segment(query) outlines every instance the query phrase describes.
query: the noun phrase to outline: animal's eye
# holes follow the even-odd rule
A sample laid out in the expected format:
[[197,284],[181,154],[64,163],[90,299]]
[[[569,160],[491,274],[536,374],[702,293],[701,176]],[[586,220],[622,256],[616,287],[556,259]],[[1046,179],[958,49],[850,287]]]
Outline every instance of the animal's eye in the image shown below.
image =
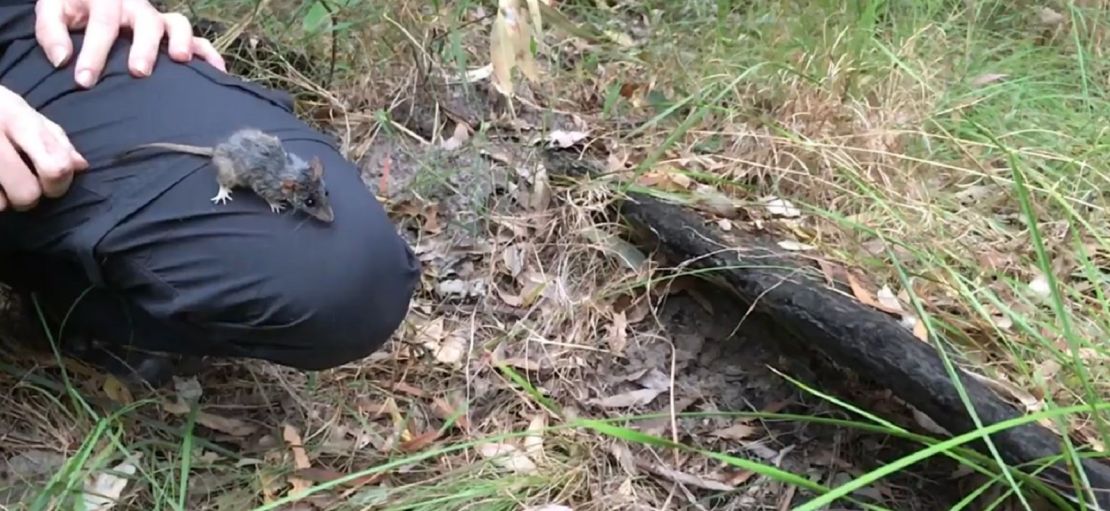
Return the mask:
[[316,202],[314,198],[309,198],[304,201],[305,206],[311,207],[315,206]]

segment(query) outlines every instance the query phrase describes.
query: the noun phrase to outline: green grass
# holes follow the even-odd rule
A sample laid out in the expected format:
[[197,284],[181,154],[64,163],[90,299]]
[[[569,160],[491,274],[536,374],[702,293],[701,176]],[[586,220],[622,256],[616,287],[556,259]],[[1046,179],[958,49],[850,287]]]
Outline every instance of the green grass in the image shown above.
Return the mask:
[[[1034,420],[1076,433],[1075,437],[1110,445],[1106,396],[1110,395],[1107,269],[1110,259],[1110,226],[1104,190],[1110,189],[1110,104],[1107,100],[1106,13],[1076,6],[1054,7],[1072,23],[1055,30],[1038,25],[1037,4],[994,1],[716,1],[674,2],[655,0],[607,13],[590,2],[562,2],[561,12],[592,27],[627,34],[638,44],[633,49],[602,42],[583,51],[562,42],[560,32],[545,26],[555,77],[537,90],[577,107],[606,140],[620,143],[639,172],[673,165],[693,180],[711,184],[745,201],[767,193],[789,198],[803,208],[821,253],[864,269],[877,285],[908,290],[907,309],[926,320],[931,342],[987,374],[1045,399]],[[804,388],[863,419],[837,424],[892,435],[920,445],[920,450],[835,488],[816,485],[794,473],[631,429],[632,417],[614,421],[572,420],[524,375],[503,367],[501,383],[518,397],[506,410],[547,411],[567,421],[549,430],[557,461],[536,475],[507,475],[461,455],[469,441],[524,428],[515,420],[481,425],[472,438],[451,437],[416,454],[372,453],[336,461],[351,467],[348,478],[405,467],[395,488],[361,490],[345,505],[395,509],[517,509],[530,502],[588,502],[597,479],[613,477],[592,447],[615,441],[695,454],[809,489],[818,497],[799,509],[814,509],[933,456],[947,456],[989,477],[976,496],[994,484],[1027,508],[1044,486],[1016,471],[1001,469],[997,453],[982,455],[961,447],[982,431],[943,441],[916,435],[816,389]],[[479,4],[288,1],[271,3],[253,23],[284,47],[312,55],[311,68],[282,76],[282,61],[235,61],[252,77],[291,87],[315,110],[330,108],[320,92],[329,87],[372,113],[387,108],[394,76],[410,72],[412,39],[427,43],[432,27],[443,32],[426,50],[448,69],[482,66],[488,57],[484,29],[462,18]],[[66,465],[28,509],[52,509],[50,499],[80,488],[82,478],[138,450],[144,453],[137,476],[149,509],[185,510],[198,473],[216,473],[231,495],[259,496],[261,474],[286,472],[288,461],[279,456],[263,467],[234,465],[234,457],[209,465],[197,456],[216,447],[193,434],[192,425],[152,419],[149,404],[100,416],[76,392],[77,383],[24,383],[46,397],[42,406],[65,418],[81,436]],[[352,393],[368,393],[376,384],[324,379],[295,390],[310,401],[342,403],[348,417]],[[234,22],[254,8],[245,2],[203,2],[195,12]],[[655,84],[640,107],[619,95],[622,84]],[[379,115],[367,115],[355,135],[390,131]],[[1027,290],[1037,271],[1046,275],[1050,294],[1036,297]],[[694,155],[716,159],[721,165],[708,171],[681,160]],[[439,184],[444,175],[432,167],[417,183]],[[822,418],[765,414],[763,418],[821,422]],[[968,186],[982,187],[982,196],[960,201]],[[415,404],[398,412],[406,422],[419,416]],[[1084,449],[1068,438],[1068,456],[1076,460]],[[321,439],[305,437],[308,450],[323,448]],[[329,9],[340,21],[330,30],[324,20]],[[641,36],[644,19],[652,35]]]
[[[659,127],[687,128],[695,113],[711,112],[683,137],[660,128],[648,156],[694,153],[700,137],[735,134],[735,127],[770,121],[759,141],[794,156],[737,154],[736,158],[765,164],[767,179],[752,191],[784,195],[810,206],[812,214],[828,221],[824,250],[865,268],[882,283],[909,290],[913,309],[928,320],[933,343],[976,353],[975,358],[993,365],[977,368],[1045,396],[1044,409],[1083,403],[1055,422],[1059,430],[1082,424],[1089,439],[1107,443],[1106,412],[1097,412],[1108,393],[1104,263],[1090,259],[1106,251],[1106,165],[1110,160],[1104,119],[1110,118],[1105,88],[1108,69],[1098,50],[1107,28],[1104,13],[1074,8],[1063,14],[1089,22],[1096,30],[1064,27],[1051,39],[1040,41],[1046,29],[1037,25],[1036,5],[976,1],[974,13],[958,2],[788,2],[717,3],[715,13],[704,2],[669,8],[663,3],[650,3],[641,10],[659,9],[666,25],[656,25],[660,42],[635,55],[662,91],[671,91],[673,106],[695,97],[693,112],[675,113],[668,122],[651,119]],[[760,67],[739,85],[736,96],[706,104],[698,91]],[[956,200],[963,184],[993,184],[987,199],[963,206]],[[858,244],[876,238],[901,247],[906,254],[868,254]],[[1046,275],[1052,293],[1039,299],[1025,291],[1036,270]],[[992,247],[1013,261],[1010,267],[990,268],[975,256]],[[1060,365],[1058,377],[1036,378],[1035,370],[1051,361]],[[771,112],[753,112],[753,98],[773,97]],[[900,146],[870,144],[884,135]],[[1073,459],[1075,445],[1066,440]],[[982,79],[1000,73],[1004,79]]]

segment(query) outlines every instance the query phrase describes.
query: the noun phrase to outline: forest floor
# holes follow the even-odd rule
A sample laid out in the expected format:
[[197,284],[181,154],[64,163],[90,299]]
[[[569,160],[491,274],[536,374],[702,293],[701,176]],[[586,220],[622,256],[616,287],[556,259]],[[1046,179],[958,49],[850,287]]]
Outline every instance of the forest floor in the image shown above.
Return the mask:
[[[1108,19],[1098,2],[918,2],[742,1],[552,2],[574,27],[546,18],[535,58],[541,80],[514,79],[516,98],[509,104],[494,91],[489,73],[493,2],[237,1],[197,2],[182,11],[221,24],[215,37],[235,74],[295,93],[302,118],[339,138],[424,265],[409,317],[386,347],[366,360],[313,374],[253,361],[221,361],[159,393],[131,392],[110,377],[42,357],[20,357],[2,366],[0,496],[8,509],[51,509],[93,487],[120,498],[115,509],[263,510],[276,509],[533,510],[794,509],[820,493],[805,486],[836,487],[923,447],[884,431],[845,404],[929,436],[937,434],[930,421],[889,394],[782,343],[773,328],[745,315],[730,296],[628,244],[609,207],[628,185],[692,207],[722,229],[773,233],[784,247],[853,276],[854,298],[898,316],[924,341],[945,344],[1002,393],[1031,412],[1079,404],[1103,406],[1110,391],[1107,266],[1110,255],[1110,168]],[[826,509],[1024,509],[1017,490],[939,455],[880,479]],[[1078,439],[1076,447],[1106,453],[1106,412],[1063,415],[1044,424]],[[594,180],[568,180],[548,173],[537,154],[551,146],[576,150],[608,172]],[[201,392],[199,414],[178,400]]]

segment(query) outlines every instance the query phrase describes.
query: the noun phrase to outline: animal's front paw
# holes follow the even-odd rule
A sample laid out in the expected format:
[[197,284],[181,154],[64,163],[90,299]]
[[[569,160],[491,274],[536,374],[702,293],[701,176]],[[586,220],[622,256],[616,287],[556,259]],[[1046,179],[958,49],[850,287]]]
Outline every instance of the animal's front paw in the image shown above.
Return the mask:
[[212,197],[211,200],[213,203],[222,204],[226,204],[227,201],[232,200],[231,196],[231,192],[228,188],[221,186],[216,196]]
[[277,203],[272,202],[268,203],[272,212],[276,213],[280,213],[283,209],[283,207],[278,203]]

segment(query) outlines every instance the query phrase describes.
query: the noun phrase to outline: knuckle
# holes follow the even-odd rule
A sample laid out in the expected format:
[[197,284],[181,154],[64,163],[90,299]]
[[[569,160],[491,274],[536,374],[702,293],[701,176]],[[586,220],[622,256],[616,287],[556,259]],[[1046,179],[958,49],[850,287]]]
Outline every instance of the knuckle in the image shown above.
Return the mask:
[[57,0],[40,0],[35,3],[34,8],[34,12],[36,17],[40,17],[47,13],[50,13],[54,11],[57,5]]
[[4,93],[0,93],[0,124],[6,125],[13,124],[18,124],[20,118],[26,116],[27,105],[25,101],[20,97],[5,90]]
[[166,22],[166,23],[182,29],[187,28],[191,31],[191,23],[186,16],[178,12],[170,12],[162,14]]
[[33,182],[10,187],[12,188],[5,191],[9,200],[14,206],[21,207],[31,206],[37,202],[41,195],[41,190],[36,183]]
[[64,162],[57,161],[59,162],[51,162],[46,164],[41,167],[36,169],[44,180],[51,181],[56,181],[65,178],[70,172],[68,165]]

